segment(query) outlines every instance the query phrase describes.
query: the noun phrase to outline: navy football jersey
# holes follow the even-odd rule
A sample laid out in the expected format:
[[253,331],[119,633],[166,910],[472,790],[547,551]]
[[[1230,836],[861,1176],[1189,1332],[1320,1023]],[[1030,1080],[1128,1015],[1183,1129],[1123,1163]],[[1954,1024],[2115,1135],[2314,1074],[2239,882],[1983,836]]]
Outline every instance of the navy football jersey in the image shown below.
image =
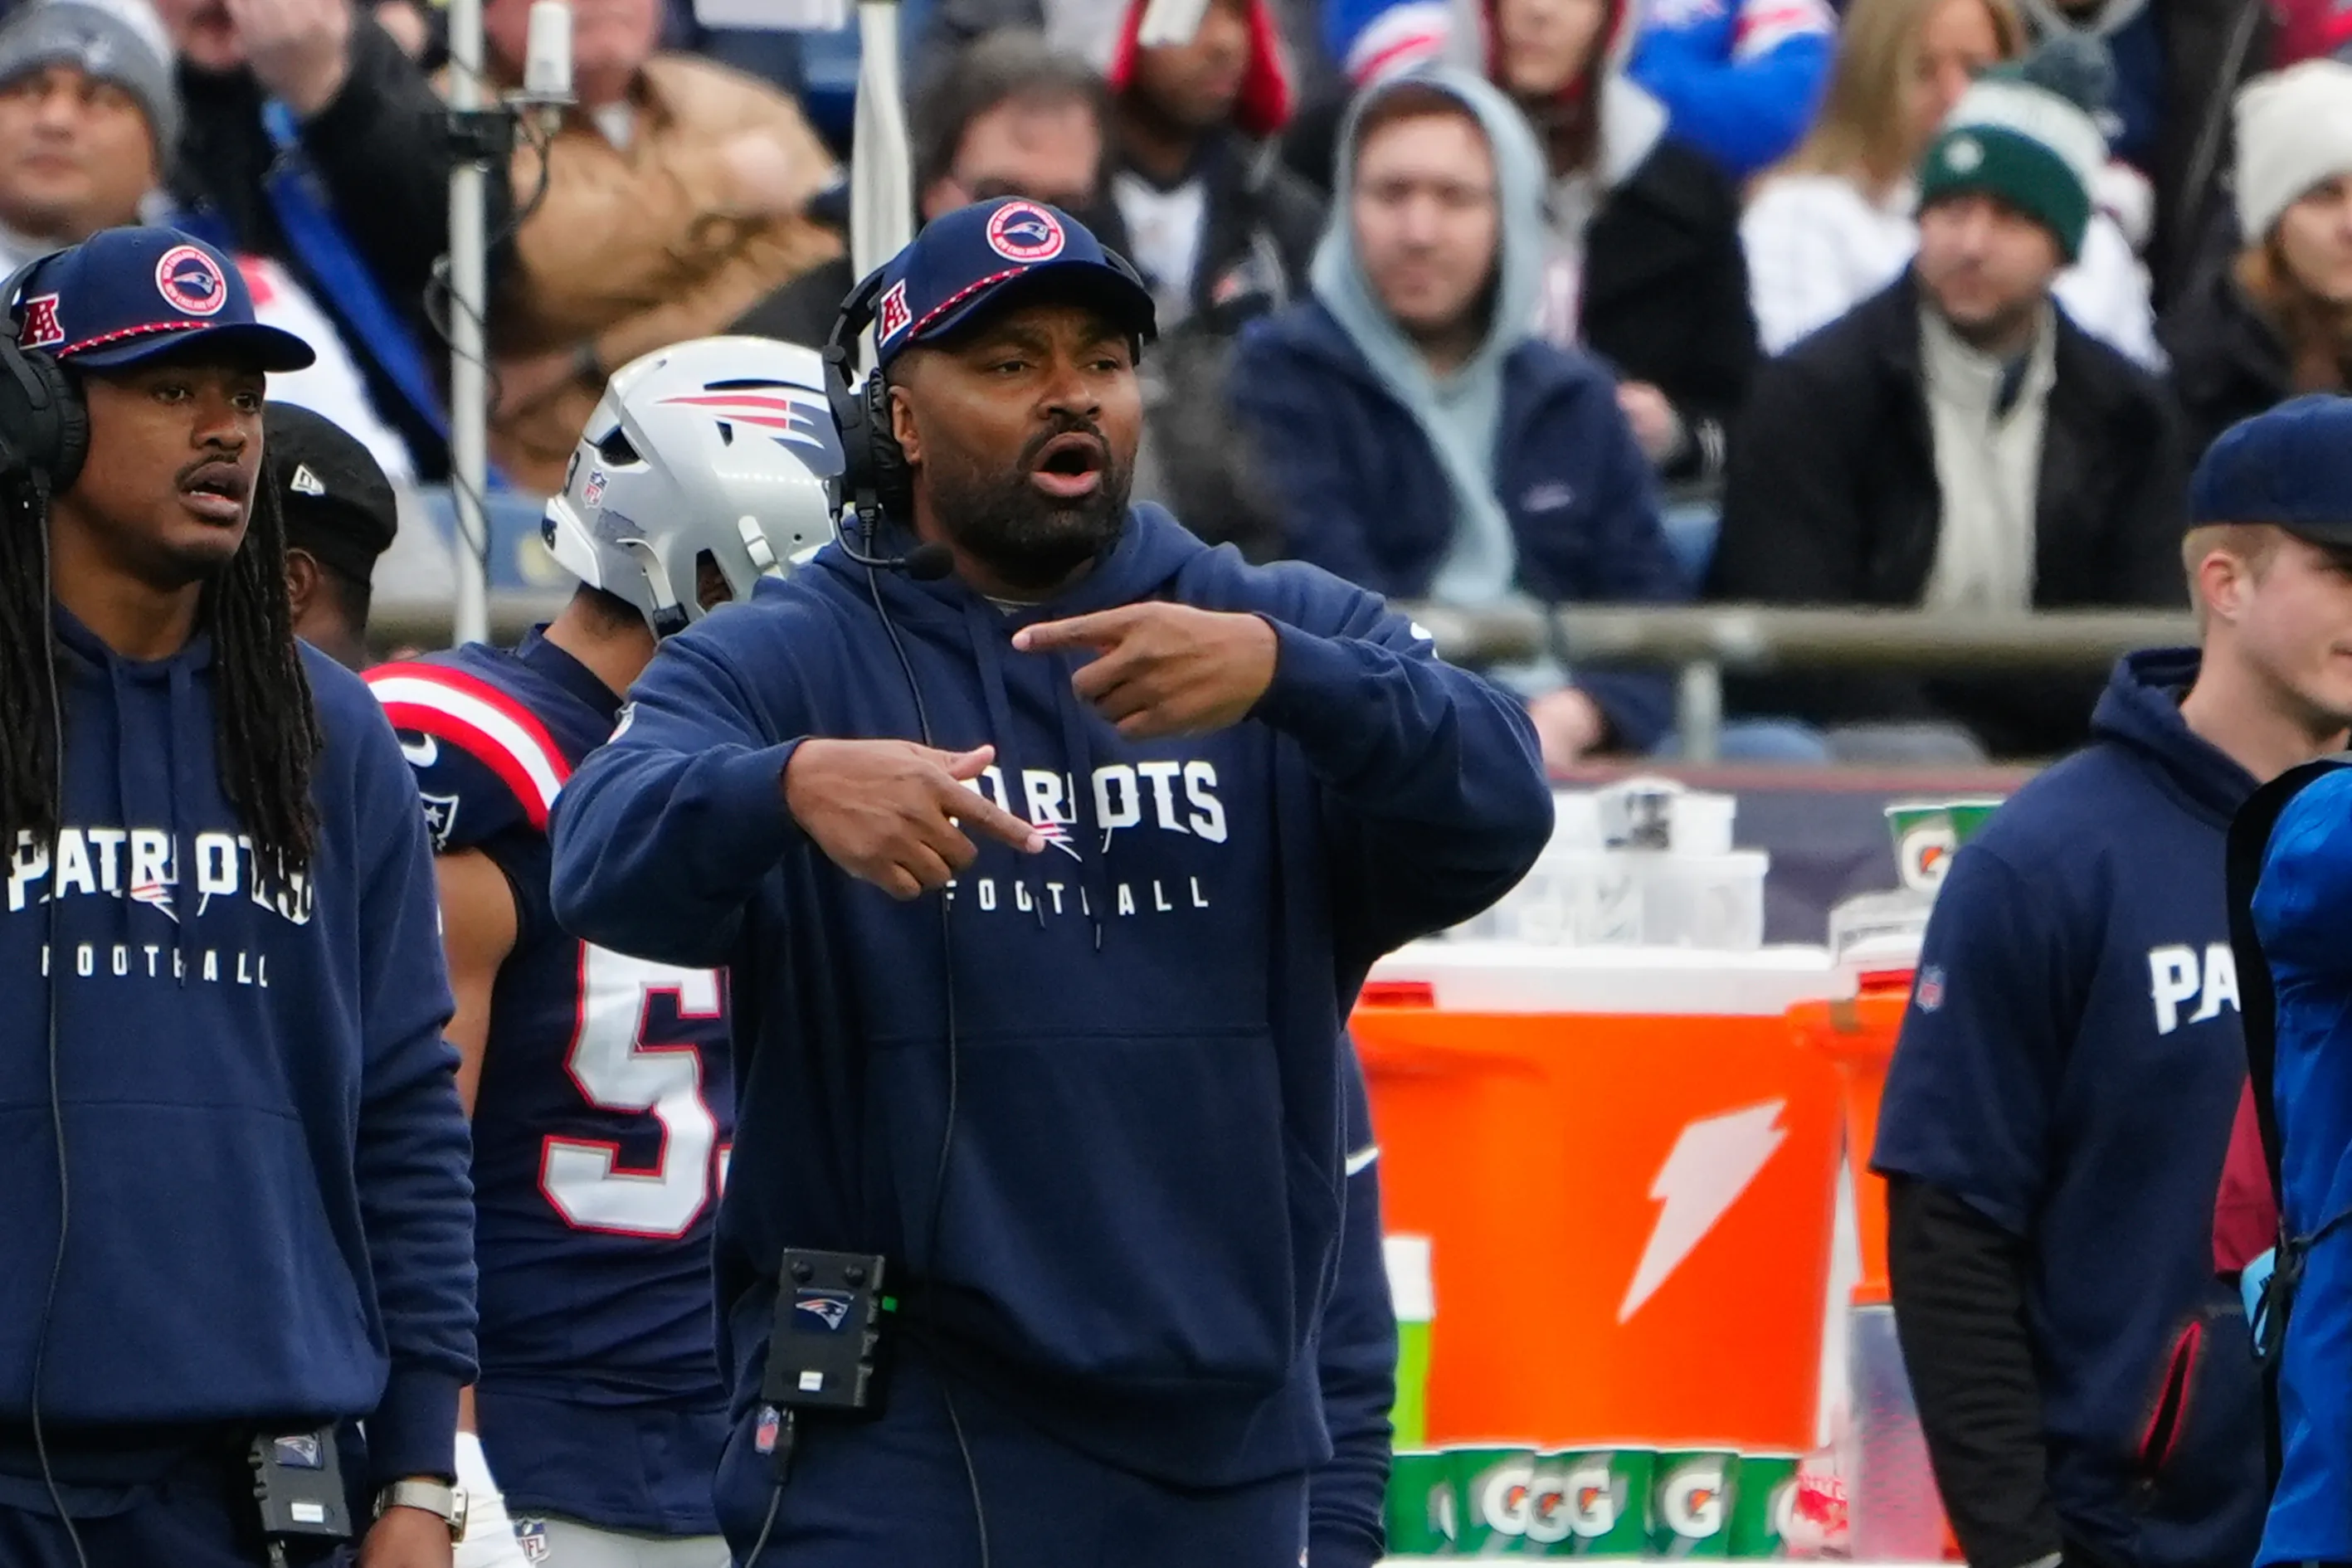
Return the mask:
[[480,1323],[477,1413],[486,1456],[513,1513],[556,1512],[606,1527],[677,1535],[715,1531],[709,1492],[724,1432],[725,1395],[716,1363],[709,1249],[732,1121],[726,974],[651,963],[574,941],[552,919],[547,822],[554,798],[578,761],[611,736],[621,701],[585,667],[534,632],[511,652],[478,644],[369,672],[415,772],[436,851],[480,850],[502,870],[513,892],[518,935],[497,979],[473,1124]]

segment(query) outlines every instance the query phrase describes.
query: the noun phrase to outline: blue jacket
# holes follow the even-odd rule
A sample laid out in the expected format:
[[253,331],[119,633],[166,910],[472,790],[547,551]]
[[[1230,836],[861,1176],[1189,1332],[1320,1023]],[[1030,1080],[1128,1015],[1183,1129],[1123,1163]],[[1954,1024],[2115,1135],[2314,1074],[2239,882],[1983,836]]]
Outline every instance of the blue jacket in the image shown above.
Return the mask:
[[[1499,689],[1436,660],[1428,642],[1375,598],[1299,564],[1255,569],[1142,506],[1094,574],[1052,604],[1009,616],[959,582],[867,574],[829,546],[797,574],[668,641],[633,691],[629,719],[564,788],[553,818],[555,911],[583,940],[675,963],[733,965],[740,1091],[738,1133],[716,1241],[722,1346],[741,1419],[757,1393],[783,1246],[882,1251],[912,1278],[909,1330],[961,1375],[1085,1452],[1175,1484],[1218,1487],[1324,1466],[1335,1431],[1378,1436],[1362,1412],[1326,1411],[1319,1353],[1346,1206],[1345,1016],[1377,955],[1482,909],[1523,875],[1549,837],[1551,805],[1527,719]],[[902,903],[836,868],[782,809],[781,777],[803,737],[921,737],[942,748],[997,747],[979,788],[1053,833],[1032,858],[988,841],[949,895]],[[1012,650],[1020,626],[1153,598],[1266,616],[1281,639],[1275,682],[1245,722],[1192,740],[1130,743],[1073,695],[1073,660]],[[1357,1503],[1366,1532],[1379,1531],[1378,1483]]]
[[1627,74],[1667,107],[1673,133],[1708,153],[1735,182],[1743,181],[1787,157],[1810,127],[1827,79],[1836,39],[1834,14],[1822,0],[1673,0],[1647,9]]
[[51,1430],[365,1417],[376,1476],[451,1472],[457,1390],[474,1375],[474,1281],[467,1131],[457,1094],[432,864],[408,769],[383,714],[358,679],[307,647],[301,651],[326,742],[312,775],[319,844],[309,875],[294,884],[262,871],[218,779],[214,665],[204,637],[164,661],[129,661],[61,612],[59,668],[67,716],[63,826],[56,854],[20,837],[0,908],[0,1426],[27,1421],[37,1340],[58,1240],[59,1199],[44,992],[45,945],[53,918],[58,1086],[69,1181],[68,1236],[42,1373],[40,1411]]
[[2249,773],[2187,728],[2178,704],[2199,668],[2193,651],[2160,650],[2126,658],[2095,711],[2092,744],[2029,783],[1953,861],[1927,931],[1916,991],[1890,1072],[1874,1155],[1876,1168],[1946,1188],[2026,1244],[2027,1326],[2039,1372],[2051,1498],[2065,1532],[2113,1563],[2173,1568],[2251,1562],[2264,1484],[2259,1385],[2241,1304],[2211,1274],[2211,1215],[2245,1068],[2223,880],[2230,817],[2256,787]]
[[[2352,956],[2345,939],[2352,928],[2352,771],[2337,769],[2315,780],[2285,807],[2273,831],[2252,907],[2256,934],[2269,963],[2276,999],[2276,1051],[2272,1097],[2279,1123],[2282,1227],[2288,1236],[2310,1237],[2352,1205]],[[2289,1322],[2278,1382],[2283,1465],[2256,1563],[2352,1560],[2352,1224],[2336,1229],[2312,1247]]]
[[[1287,522],[1286,552],[1387,597],[1413,598],[1427,594],[1453,538],[1454,495],[1425,435],[1320,301],[1309,301],[1244,330],[1231,382],[1236,410],[1264,458],[1264,472],[1282,494]],[[1654,476],[1617,405],[1613,381],[1591,361],[1531,339],[1505,362],[1503,409],[1496,438],[1496,483],[1517,542],[1521,588],[1543,602],[1675,602],[1687,596],[1659,523]],[[1672,700],[1663,675],[1578,671],[1573,679],[1607,713],[1622,747],[1644,752],[1665,733]]]

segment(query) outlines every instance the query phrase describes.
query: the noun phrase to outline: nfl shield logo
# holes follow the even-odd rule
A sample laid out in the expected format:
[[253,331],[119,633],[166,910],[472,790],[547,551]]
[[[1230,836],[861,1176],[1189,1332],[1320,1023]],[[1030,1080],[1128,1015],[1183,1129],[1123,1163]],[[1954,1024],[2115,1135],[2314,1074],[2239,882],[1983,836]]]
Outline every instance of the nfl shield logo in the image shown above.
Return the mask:
[[546,1534],[546,1522],[539,1519],[520,1519],[514,1521],[514,1533],[522,1558],[529,1563],[544,1563],[549,1560],[550,1548]]
[[458,796],[436,795],[420,792],[420,797],[432,840],[437,851],[446,851],[450,836],[455,829],[460,801]]
[[776,1407],[764,1405],[761,1409],[755,1431],[755,1449],[761,1455],[773,1454],[780,1434],[780,1415]]
[[1945,974],[1940,966],[1929,965],[1920,972],[1916,990],[1916,1003],[1921,1012],[1933,1013],[1939,1009],[1945,996]]

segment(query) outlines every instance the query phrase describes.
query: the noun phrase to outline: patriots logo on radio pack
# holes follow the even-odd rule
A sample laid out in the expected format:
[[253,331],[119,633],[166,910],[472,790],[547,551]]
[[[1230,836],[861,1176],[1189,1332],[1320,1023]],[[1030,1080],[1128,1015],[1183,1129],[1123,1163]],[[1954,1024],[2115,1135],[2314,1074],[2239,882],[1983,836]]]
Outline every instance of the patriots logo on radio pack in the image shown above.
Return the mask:
[[847,1295],[834,1291],[803,1289],[797,1292],[794,1303],[795,1310],[814,1318],[826,1332],[837,1332],[852,1309],[853,1301]]
[[205,318],[220,312],[227,300],[226,281],[218,265],[209,254],[194,245],[174,246],[158,260],[155,275],[156,287],[166,302],[185,316]]
[[1052,213],[1034,204],[1015,202],[1003,206],[991,216],[986,230],[990,247],[1002,257],[1025,265],[1046,261],[1062,253],[1067,237],[1062,225]]

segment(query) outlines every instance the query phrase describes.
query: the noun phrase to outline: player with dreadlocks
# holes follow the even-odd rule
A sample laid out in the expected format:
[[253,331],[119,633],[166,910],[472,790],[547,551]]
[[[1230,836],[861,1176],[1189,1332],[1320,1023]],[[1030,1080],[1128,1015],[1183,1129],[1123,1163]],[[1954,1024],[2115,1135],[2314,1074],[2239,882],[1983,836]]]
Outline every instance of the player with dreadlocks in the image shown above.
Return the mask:
[[20,273],[4,293],[14,341],[0,341],[0,832],[6,877],[0,924],[0,1187],[10,1199],[0,1237],[0,1562],[45,1568],[170,1562],[181,1568],[325,1563],[364,1529],[363,1568],[447,1568],[452,1548],[454,1429],[458,1389],[472,1375],[471,1207],[427,846],[398,744],[361,680],[294,637],[286,588],[284,518],[260,473],[265,374],[311,362],[300,340],[256,321],[245,283],[222,254],[169,228],[107,230]]

